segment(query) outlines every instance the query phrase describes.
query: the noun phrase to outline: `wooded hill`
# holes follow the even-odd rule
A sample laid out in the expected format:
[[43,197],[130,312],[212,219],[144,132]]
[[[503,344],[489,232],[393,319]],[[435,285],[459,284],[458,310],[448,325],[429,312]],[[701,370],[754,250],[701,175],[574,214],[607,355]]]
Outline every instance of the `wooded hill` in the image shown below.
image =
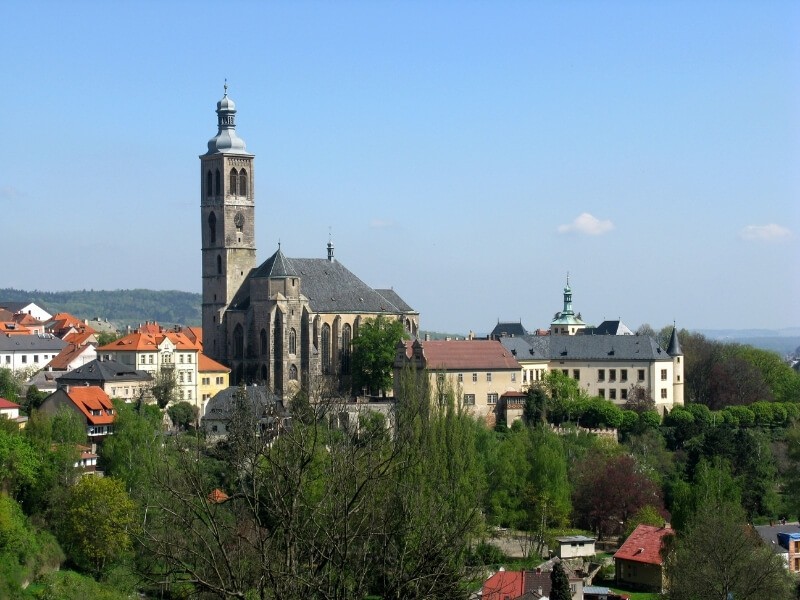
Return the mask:
[[164,325],[180,324],[188,326],[201,324],[201,295],[197,293],[140,289],[126,290],[85,290],[54,292],[17,290],[10,288],[0,289],[0,302],[15,302],[32,301],[42,306],[50,313],[67,312],[82,319],[106,319],[122,329],[127,325],[137,325],[148,320],[154,320]]

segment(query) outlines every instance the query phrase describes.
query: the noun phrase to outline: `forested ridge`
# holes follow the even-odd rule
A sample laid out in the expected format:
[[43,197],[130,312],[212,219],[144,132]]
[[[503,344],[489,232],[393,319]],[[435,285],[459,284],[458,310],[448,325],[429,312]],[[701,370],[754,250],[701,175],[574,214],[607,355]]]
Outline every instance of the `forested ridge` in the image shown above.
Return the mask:
[[41,305],[50,313],[66,312],[83,319],[94,319],[98,318],[112,322],[120,329],[128,325],[135,326],[148,320],[153,320],[165,325],[178,324],[188,326],[201,324],[201,294],[171,290],[165,291],[141,289],[123,290],[84,290],[53,292],[37,291],[28,291],[6,288],[0,290],[0,301],[9,301],[13,302],[32,301]]

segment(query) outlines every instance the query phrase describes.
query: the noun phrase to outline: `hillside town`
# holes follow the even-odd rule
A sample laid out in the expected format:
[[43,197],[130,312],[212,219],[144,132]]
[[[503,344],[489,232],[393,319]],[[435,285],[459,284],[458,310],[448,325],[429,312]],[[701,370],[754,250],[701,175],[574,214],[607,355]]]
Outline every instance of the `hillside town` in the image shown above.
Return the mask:
[[318,258],[286,257],[280,245],[260,264],[256,258],[254,157],[236,129],[237,108],[226,87],[216,106],[217,131],[200,157],[202,322],[165,327],[152,319],[120,331],[104,320],[56,311],[36,303],[0,301],[0,513],[14,528],[0,523],[0,553],[9,534],[29,540],[1,574],[0,596],[25,598],[30,582],[47,581],[62,565],[76,572],[88,597],[102,597],[423,598],[602,600],[629,598],[793,598],[800,573],[800,374],[775,354],[744,346],[713,343],[674,324],[660,330],[632,329],[620,319],[593,321],[567,274],[563,290],[548,290],[556,314],[527,328],[519,321],[497,322],[487,336],[466,335],[436,339],[421,328],[425,316],[392,288],[372,288],[338,261],[331,239]]

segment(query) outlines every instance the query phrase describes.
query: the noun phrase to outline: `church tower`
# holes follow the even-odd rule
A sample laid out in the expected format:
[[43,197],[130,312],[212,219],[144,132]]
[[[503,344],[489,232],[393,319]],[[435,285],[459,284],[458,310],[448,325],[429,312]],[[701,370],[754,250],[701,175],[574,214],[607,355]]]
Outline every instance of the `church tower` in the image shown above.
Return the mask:
[[218,131],[216,136],[209,140],[207,152],[199,157],[201,162],[202,302],[202,318],[204,353],[214,359],[223,362],[228,360],[226,311],[251,269],[255,267],[256,253],[254,235],[254,155],[246,151],[245,143],[237,134],[235,128],[236,104],[228,97],[226,83],[224,97],[216,104]]

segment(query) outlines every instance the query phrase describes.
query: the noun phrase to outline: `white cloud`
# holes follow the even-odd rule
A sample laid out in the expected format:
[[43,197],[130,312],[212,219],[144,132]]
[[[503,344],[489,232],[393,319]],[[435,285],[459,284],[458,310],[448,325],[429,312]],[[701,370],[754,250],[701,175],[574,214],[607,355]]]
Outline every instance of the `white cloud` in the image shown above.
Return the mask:
[[768,224],[766,225],[748,225],[741,230],[739,235],[742,239],[750,241],[776,241],[785,239],[791,236],[791,230],[776,224]]
[[383,229],[392,227],[394,224],[394,222],[390,220],[379,219],[377,218],[373,218],[370,223],[370,228],[375,229]]
[[601,235],[611,231],[614,227],[613,223],[609,220],[600,220],[588,213],[584,212],[574,219],[572,223],[560,225],[558,228],[558,233],[566,233],[575,232],[588,235]]

